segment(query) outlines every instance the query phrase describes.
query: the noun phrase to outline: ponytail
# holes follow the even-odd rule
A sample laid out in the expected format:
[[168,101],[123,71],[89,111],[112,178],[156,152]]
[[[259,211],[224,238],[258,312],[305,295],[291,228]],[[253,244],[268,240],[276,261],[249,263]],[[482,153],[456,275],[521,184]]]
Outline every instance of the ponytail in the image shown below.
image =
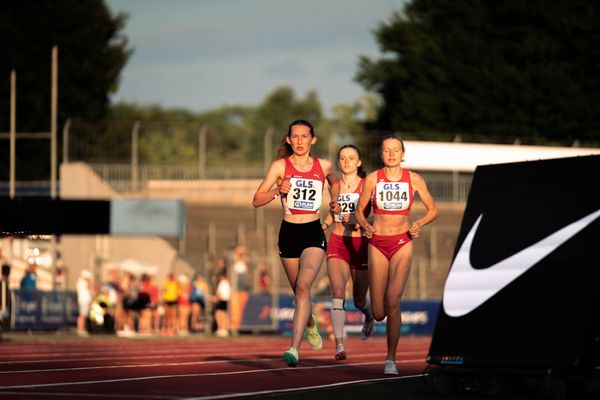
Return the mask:
[[291,145],[287,142],[286,138],[288,137],[286,134],[282,140],[276,153],[276,159],[281,159],[286,158],[292,155],[293,151]]

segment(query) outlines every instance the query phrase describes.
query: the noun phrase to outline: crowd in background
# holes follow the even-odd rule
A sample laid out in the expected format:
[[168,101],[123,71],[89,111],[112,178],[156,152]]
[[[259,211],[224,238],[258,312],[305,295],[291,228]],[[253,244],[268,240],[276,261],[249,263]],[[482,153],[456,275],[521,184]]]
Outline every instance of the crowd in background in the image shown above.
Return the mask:
[[220,338],[230,336],[233,327],[238,327],[241,322],[241,314],[251,288],[255,286],[257,292],[268,293],[271,289],[271,281],[267,265],[263,261],[256,264],[257,284],[251,283],[249,277],[248,253],[246,246],[237,246],[232,253],[232,267],[230,272],[226,258],[220,258],[207,276],[201,273],[196,273],[192,275],[169,273],[163,282],[156,282],[155,277],[148,274],[137,275],[114,268],[110,270],[104,282],[96,282],[92,273],[87,270],[82,270],[76,285],[79,310],[77,333],[82,336],[97,332],[112,333],[122,336],[145,335],[187,335],[191,333],[213,333]]

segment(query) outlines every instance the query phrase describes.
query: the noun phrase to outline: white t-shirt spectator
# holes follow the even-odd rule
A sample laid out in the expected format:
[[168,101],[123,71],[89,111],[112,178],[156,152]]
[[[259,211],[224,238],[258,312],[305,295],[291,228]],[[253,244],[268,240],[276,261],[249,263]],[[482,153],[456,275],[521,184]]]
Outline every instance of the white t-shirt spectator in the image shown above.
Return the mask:
[[221,279],[218,284],[217,286],[216,295],[217,299],[223,301],[229,301],[231,297],[231,286],[228,280],[226,279]]
[[84,315],[87,316],[89,312],[90,305],[92,298],[90,287],[90,281],[83,277],[79,277],[76,284],[77,295],[79,310],[80,315]]

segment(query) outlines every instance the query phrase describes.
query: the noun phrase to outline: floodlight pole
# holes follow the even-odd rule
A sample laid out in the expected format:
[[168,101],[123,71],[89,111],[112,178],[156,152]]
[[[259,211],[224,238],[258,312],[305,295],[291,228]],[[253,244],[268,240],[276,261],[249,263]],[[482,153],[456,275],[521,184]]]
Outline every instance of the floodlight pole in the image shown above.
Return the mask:
[[[51,199],[56,199],[57,195],[57,95],[58,87],[57,83],[58,77],[58,47],[54,45],[51,52],[51,113],[50,120],[51,124],[50,137],[51,145],[50,164],[50,195]],[[52,235],[51,241],[52,257],[52,290],[57,290],[57,272],[58,244],[59,240],[57,235]]]
[[58,48],[55,44],[52,49],[51,62],[51,134],[51,191],[50,195],[53,200],[57,197],[57,97],[58,87],[57,83],[58,75]]
[[11,82],[10,105],[10,175],[9,194],[11,199],[15,198],[15,175],[16,141],[16,71],[13,69],[11,72]]
[[207,152],[206,146],[207,128],[206,124],[203,124],[200,129],[198,135],[198,172],[199,180],[205,179],[206,175],[206,163],[207,157],[206,150]]
[[132,192],[136,192],[138,189],[138,169],[139,165],[138,154],[138,144],[139,130],[141,125],[140,121],[136,121],[132,129],[131,156],[131,188]]
[[70,129],[71,119],[67,119],[63,128],[63,157],[62,162],[64,163],[68,163],[69,161],[69,133]]

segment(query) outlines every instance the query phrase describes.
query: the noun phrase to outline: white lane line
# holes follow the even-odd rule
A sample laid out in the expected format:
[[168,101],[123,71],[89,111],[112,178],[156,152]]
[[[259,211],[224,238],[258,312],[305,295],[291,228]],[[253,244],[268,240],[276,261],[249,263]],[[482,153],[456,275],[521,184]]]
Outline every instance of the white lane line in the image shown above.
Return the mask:
[[[5,364],[23,362],[39,362],[39,360],[26,360],[23,358],[33,358],[50,355],[54,356],[78,356],[82,360],[89,360],[91,356],[103,356],[107,354],[116,355],[120,357],[134,356],[138,354],[162,356],[167,355],[188,355],[193,354],[202,355],[223,354],[223,351],[217,346],[206,347],[206,348],[198,346],[189,349],[185,349],[176,348],[176,350],[161,347],[160,350],[121,351],[118,349],[113,349],[109,351],[89,351],[85,352],[77,351],[73,351],[61,353],[56,352],[48,353],[26,354],[4,354],[5,357],[19,357],[19,360],[0,361],[0,364]],[[227,352],[224,354],[233,354],[242,352],[250,347],[248,346],[226,346]],[[252,345],[251,348],[255,351],[270,351],[278,345],[271,343],[260,346]],[[58,361],[63,361],[63,359],[55,358],[42,360],[43,362]],[[385,350],[385,343],[382,342],[380,347]],[[71,358],[67,361],[72,361],[77,360],[76,358]]]
[[[158,355],[171,354],[189,354],[190,351],[200,352],[205,351],[212,351],[216,353],[217,351],[214,346],[203,348],[199,346],[194,348],[187,349],[175,348],[174,350],[167,348],[160,347],[160,350],[155,350],[147,351],[150,349],[143,350],[143,349],[132,351],[123,351],[119,349],[108,349],[105,351],[100,351],[96,350],[92,351],[82,351],[72,350],[68,352],[64,352],[60,353],[56,351],[47,353],[39,353],[21,354],[17,353],[13,354],[4,354],[8,357],[34,358],[44,356],[67,356],[71,355],[84,356],[88,356],[110,354],[118,354],[123,356],[141,354],[154,354]],[[234,346],[227,346],[227,349],[232,350],[243,350],[248,348],[248,346],[232,347]],[[272,349],[273,346],[264,346],[264,348]],[[253,346],[255,349],[257,346]]]
[[[20,385],[4,386],[0,388],[0,394],[3,390],[10,389],[22,389],[44,387],[52,387],[97,384],[113,383],[163,379],[183,378],[236,375],[282,371],[288,371],[290,372],[302,370],[338,368],[343,368],[367,365],[381,364],[381,361],[369,361],[371,362],[334,364],[319,366],[315,366],[297,367],[293,368],[287,367],[249,370],[241,371],[217,372],[206,373],[184,374],[160,375],[139,377],[95,380],[82,381],[72,382],[32,384]],[[418,359],[397,361],[398,364],[420,362],[426,362],[420,358]]]
[[[54,345],[43,350],[38,347],[29,351],[20,347],[3,345],[2,348],[6,356],[33,357],[37,357],[47,355],[60,355],[83,354],[88,355],[112,353],[116,352],[125,354],[140,353],[147,353],[149,349],[159,347],[161,352],[172,352],[177,351],[182,352],[204,350],[211,350],[223,344],[223,343],[210,342],[210,339],[198,339],[193,345],[180,346],[172,345],[166,346],[158,340],[149,342],[142,346],[132,344],[132,346],[123,345],[113,346],[106,345],[106,342],[91,342],[84,345],[75,344],[67,346],[62,346]],[[267,339],[269,340],[251,341],[245,341],[233,340],[224,347],[232,349],[243,349],[249,346],[255,347],[259,344],[268,343],[270,347],[275,343],[277,343],[277,339]],[[418,347],[429,346],[428,343],[421,345],[413,343],[407,343],[402,347]],[[385,346],[385,340],[378,340],[372,344]],[[283,341],[280,340],[282,347],[289,343],[289,340]]]
[[[318,385],[284,389],[259,391],[253,392],[233,393],[221,395],[204,396],[200,397],[183,398],[178,400],[212,400],[235,397],[241,397],[259,395],[293,392],[297,392],[307,390],[325,389],[343,386],[347,386],[360,383],[379,382],[384,381],[401,380],[411,378],[419,378],[426,375],[421,374],[419,375],[415,375],[399,376],[380,378],[358,380],[341,382],[330,384]],[[306,397],[310,397],[309,393]]]
[[[386,381],[401,380],[415,378],[421,378],[426,375],[410,375],[406,376],[390,377],[356,380],[335,383],[284,389],[258,391],[252,392],[231,393],[220,395],[213,395],[198,397],[192,397],[182,398],[178,396],[161,396],[144,394],[144,398],[152,399],[203,400],[214,400],[226,398],[266,395],[281,393],[298,392],[308,390],[326,389],[331,388],[347,386],[363,383],[372,383]],[[53,392],[49,392],[1,391],[0,393],[7,395],[15,395],[32,396],[31,398],[42,396],[56,396],[60,398],[71,397],[81,397],[83,393]],[[86,399],[90,397],[111,398],[117,399],[122,398],[131,399],[131,394],[121,394],[91,393],[86,390],[85,395]]]
[[[165,363],[139,364],[112,365],[102,366],[79,367],[59,368],[33,369],[5,371],[0,371],[0,375],[5,374],[10,374],[48,372],[80,371],[85,370],[113,369],[128,368],[139,368],[170,367],[182,366],[220,364],[239,363],[248,363],[255,364],[264,361],[278,361],[282,358],[278,356],[271,358],[251,359],[247,358],[234,360],[228,359],[204,361],[200,361]],[[384,355],[386,353],[372,353],[351,355],[352,358],[364,358]],[[419,352],[398,352],[397,356],[414,356],[421,355],[425,356],[426,350]],[[332,359],[331,355],[325,356],[308,356],[302,360],[323,359]],[[255,355],[253,352],[248,355]],[[270,352],[278,355],[279,353]],[[426,361],[424,356],[423,361]]]
[[[55,396],[61,399],[67,397],[87,398],[92,397],[98,397],[102,399],[112,398],[119,399],[117,398],[132,399],[132,394],[112,394],[83,392],[78,393],[58,392],[22,391],[0,391],[0,394],[7,395],[16,395],[27,396],[26,399],[36,399],[42,396],[46,397],[51,396]],[[176,400],[180,399],[180,396],[161,396],[144,394],[144,399],[169,399]]]
[[[270,346],[263,349],[257,349],[253,346],[253,353],[245,353],[240,350],[224,351],[216,349],[212,352],[200,352],[192,353],[188,352],[182,354],[170,352],[154,354],[156,353],[150,351],[150,355],[138,356],[127,356],[121,353],[115,353],[115,355],[110,357],[93,357],[76,358],[54,359],[22,360],[0,361],[0,365],[17,364],[62,363],[60,362],[91,361],[101,361],[112,360],[117,361],[125,358],[125,361],[150,359],[159,358],[163,358],[166,356],[177,356],[177,358],[207,357],[212,356],[240,355],[240,353],[252,355],[259,355],[273,353],[273,346]],[[385,351],[385,347],[381,347],[381,351]]]
[[[21,359],[6,361],[9,362],[21,361],[28,362],[25,359],[47,356],[57,357],[60,356],[79,356],[86,360],[90,356],[100,356],[116,354],[123,356],[141,354],[147,355],[148,354],[162,355],[167,354],[188,354],[191,352],[202,354],[213,353],[219,353],[219,347],[211,346],[205,347],[201,346],[186,348],[168,348],[157,346],[150,347],[161,347],[157,350],[147,349],[143,349],[132,351],[124,351],[120,349],[107,349],[103,352],[96,349],[92,351],[83,351],[76,349],[72,349],[68,352],[59,352],[55,350],[49,353],[43,352],[24,354],[16,352],[11,354],[3,351],[5,357],[18,357]],[[270,350],[277,346],[277,344],[270,343],[263,346],[257,346],[254,344],[251,346],[224,346],[229,352],[242,351],[251,347],[256,351],[265,349]],[[381,342],[379,347],[385,350],[385,343]],[[280,346],[285,348],[287,343]],[[59,361],[61,359],[51,358]]]

